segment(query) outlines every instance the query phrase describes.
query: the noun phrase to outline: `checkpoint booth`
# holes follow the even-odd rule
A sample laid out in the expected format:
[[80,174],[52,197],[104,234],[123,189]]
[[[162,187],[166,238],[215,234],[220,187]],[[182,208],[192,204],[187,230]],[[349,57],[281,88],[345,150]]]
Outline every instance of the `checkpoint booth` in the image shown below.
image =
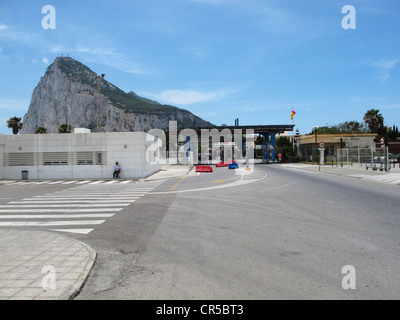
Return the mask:
[[[214,162],[218,162],[230,158],[226,153],[226,150],[232,150],[232,155],[231,159],[236,159],[237,155],[237,149],[242,153],[240,157],[245,157],[245,152],[246,148],[244,146],[246,138],[246,135],[250,130],[254,136],[259,135],[264,136],[262,148],[262,162],[265,163],[275,162],[275,139],[277,134],[281,134],[288,131],[293,131],[295,124],[281,125],[237,125],[233,126],[226,126],[228,125],[217,126],[182,128],[178,128],[177,131],[181,135],[184,131],[188,132],[186,139],[182,139],[188,145],[187,150],[192,150],[197,151],[196,145],[201,141],[200,137],[196,140],[191,138],[194,136],[201,136],[202,131],[211,132],[214,130],[224,136],[223,132],[227,132],[232,133],[232,137],[240,133],[244,138],[240,140],[242,144],[241,147],[234,143],[235,139],[230,139],[230,141],[220,141],[219,136],[217,140],[218,141],[210,142],[210,149],[216,150],[218,154],[217,157],[210,155],[210,158],[218,158]],[[205,146],[200,145],[200,149]],[[195,159],[199,158],[195,155]],[[192,140],[193,140],[195,144],[194,146]]]

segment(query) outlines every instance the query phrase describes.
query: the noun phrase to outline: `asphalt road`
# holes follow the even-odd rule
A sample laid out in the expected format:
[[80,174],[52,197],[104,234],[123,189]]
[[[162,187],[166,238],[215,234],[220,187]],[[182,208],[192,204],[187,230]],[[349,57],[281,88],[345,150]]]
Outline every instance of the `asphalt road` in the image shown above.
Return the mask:
[[[399,187],[332,175],[271,166],[258,165],[256,169],[257,179],[246,184],[238,177],[221,170],[180,179],[168,180],[87,234],[75,236],[94,248],[99,253],[95,266],[78,299],[400,299],[400,236]],[[343,266],[353,266],[355,271],[355,289],[343,289],[342,282],[348,274],[342,272]]]

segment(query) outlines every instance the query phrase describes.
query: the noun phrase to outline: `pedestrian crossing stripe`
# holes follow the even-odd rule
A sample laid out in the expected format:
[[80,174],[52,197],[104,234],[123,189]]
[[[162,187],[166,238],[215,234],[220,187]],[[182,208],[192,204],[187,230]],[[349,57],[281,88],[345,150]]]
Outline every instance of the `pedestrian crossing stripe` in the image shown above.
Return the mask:
[[[55,215],[51,214],[43,215],[15,215],[17,214],[9,215],[0,215],[0,219],[43,219],[72,218],[108,218],[114,216],[114,212],[113,214],[65,214]],[[1,226],[1,221],[0,224]]]
[[24,227],[29,226],[50,226],[83,225],[92,225],[101,224],[105,222],[105,220],[73,220],[69,221],[24,221],[20,222],[18,221],[0,222],[0,226],[5,227],[20,226]]
[[83,228],[81,229],[49,229],[52,231],[63,232],[70,233],[81,234],[85,234],[85,235],[91,232],[94,229]]
[[[96,204],[98,203],[90,204],[71,204],[73,203],[65,204],[46,204],[42,203],[44,204],[14,204],[0,205],[0,210],[2,209],[15,208],[50,208],[71,207],[75,207],[82,208],[87,207],[91,208],[96,207],[104,207],[105,204]],[[130,203],[123,204],[117,203],[107,203],[107,207],[121,207],[130,205]]]
[[14,180],[10,181],[6,181],[0,182],[3,185],[52,185],[59,184],[63,185],[76,184],[80,185],[89,184],[126,184],[135,182],[137,180],[86,180],[82,181],[78,180],[50,180],[42,181],[44,180],[32,181],[28,181]]
[[[90,203],[94,204],[107,203],[118,203],[118,204],[122,201],[113,199],[114,200],[105,200],[101,199],[91,200],[55,200],[54,202],[52,198],[52,200],[32,199],[25,199],[27,200],[15,201],[11,201],[7,203],[10,204],[24,204],[28,203],[37,204],[43,203],[41,204],[55,204],[72,203],[84,203],[88,204]],[[136,201],[139,197],[132,197],[132,199],[122,199],[127,203],[132,203]]]

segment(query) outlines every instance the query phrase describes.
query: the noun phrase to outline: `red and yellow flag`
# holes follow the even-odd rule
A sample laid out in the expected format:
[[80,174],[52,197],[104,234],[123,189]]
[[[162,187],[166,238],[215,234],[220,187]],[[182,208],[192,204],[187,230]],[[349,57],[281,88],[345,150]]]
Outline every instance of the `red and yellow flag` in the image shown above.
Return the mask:
[[292,108],[291,117],[291,119],[292,121],[296,113]]

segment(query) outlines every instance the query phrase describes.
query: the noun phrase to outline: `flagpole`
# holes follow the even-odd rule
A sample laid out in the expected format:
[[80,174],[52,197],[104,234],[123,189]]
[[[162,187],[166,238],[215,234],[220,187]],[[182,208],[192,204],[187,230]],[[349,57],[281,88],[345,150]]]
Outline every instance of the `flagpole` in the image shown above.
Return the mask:
[[293,130],[292,128],[293,132],[293,140],[292,138],[293,142],[292,140],[293,144],[293,153],[295,156],[294,152],[295,154],[294,141],[295,136],[294,133],[294,121],[292,118],[292,120]]
[[[295,156],[294,152],[295,154],[294,141],[294,118],[293,116],[291,120],[292,120],[293,129],[292,127],[293,135],[292,143],[293,145],[293,155]],[[293,111],[293,106],[292,108],[292,113]]]

